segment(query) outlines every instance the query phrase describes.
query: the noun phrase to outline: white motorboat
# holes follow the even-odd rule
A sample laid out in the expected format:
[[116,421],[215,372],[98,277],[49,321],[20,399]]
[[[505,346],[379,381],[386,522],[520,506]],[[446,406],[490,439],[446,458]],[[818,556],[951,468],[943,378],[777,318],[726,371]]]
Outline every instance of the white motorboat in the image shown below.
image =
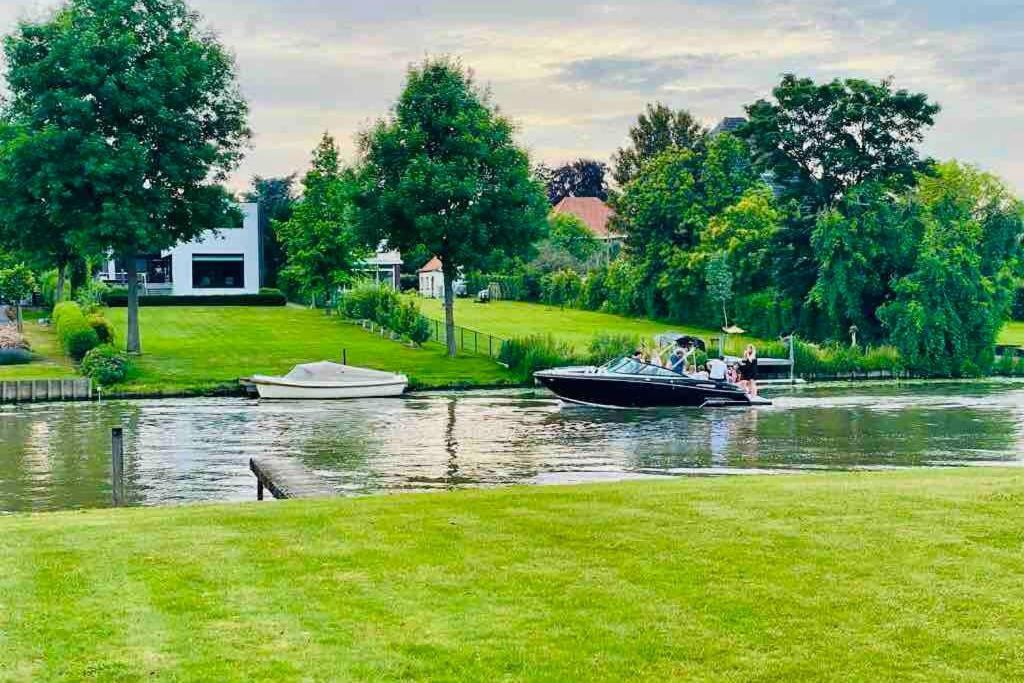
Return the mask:
[[327,362],[297,365],[286,375],[280,377],[259,375],[253,376],[250,381],[254,384],[261,398],[270,399],[329,400],[383,397],[396,397],[403,394],[408,384],[408,378],[404,375]]

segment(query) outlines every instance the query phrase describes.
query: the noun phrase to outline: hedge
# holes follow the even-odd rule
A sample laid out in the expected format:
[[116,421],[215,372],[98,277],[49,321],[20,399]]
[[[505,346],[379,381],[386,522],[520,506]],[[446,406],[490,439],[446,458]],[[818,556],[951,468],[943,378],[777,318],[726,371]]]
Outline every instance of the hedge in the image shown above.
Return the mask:
[[[139,296],[139,303],[140,307],[181,307],[204,306],[250,306],[254,307],[277,306],[284,306],[288,303],[283,293],[268,294],[215,295],[203,296],[188,295],[178,296]],[[125,308],[128,304],[128,295],[112,294],[104,298],[106,305],[113,308]]]
[[55,306],[53,313],[53,321],[58,338],[65,353],[75,360],[81,360],[89,351],[98,346],[100,342],[96,332],[89,323],[78,304],[73,302],[63,302]]

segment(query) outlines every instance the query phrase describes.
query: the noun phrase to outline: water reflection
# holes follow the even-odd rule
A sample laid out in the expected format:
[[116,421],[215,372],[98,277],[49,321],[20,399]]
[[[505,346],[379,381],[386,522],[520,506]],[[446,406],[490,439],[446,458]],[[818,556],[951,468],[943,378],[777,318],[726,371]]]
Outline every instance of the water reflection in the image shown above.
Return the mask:
[[73,404],[0,408],[0,510],[11,511],[105,506],[110,498],[109,429],[125,426],[127,488],[131,502],[140,505],[252,499],[254,482],[246,466],[251,455],[295,456],[345,494],[527,483],[565,473],[578,476],[628,472],[928,465],[951,462],[1014,461],[1024,457],[1024,384],[986,383],[961,385],[867,386],[813,388],[777,394],[775,407],[755,410],[610,411],[561,405],[547,394],[530,391],[419,395],[405,400],[371,400],[348,403],[281,403],[212,399]]

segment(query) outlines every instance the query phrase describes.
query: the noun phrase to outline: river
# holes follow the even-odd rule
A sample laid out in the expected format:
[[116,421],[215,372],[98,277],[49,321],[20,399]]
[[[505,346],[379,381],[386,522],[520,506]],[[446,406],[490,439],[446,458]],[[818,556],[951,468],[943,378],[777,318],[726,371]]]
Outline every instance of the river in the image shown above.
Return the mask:
[[344,495],[518,484],[595,481],[661,474],[675,475],[1002,463],[1024,466],[1024,384],[1017,382],[954,383],[819,385],[769,391],[776,405],[758,409],[616,411],[564,406],[544,391],[522,390],[419,394],[402,399],[325,403],[291,403],[228,399],[116,401],[0,407],[0,512],[105,507],[110,501],[110,427],[123,425],[126,435],[127,494],[133,505],[151,505],[254,500],[255,480],[247,469],[250,455],[297,457]]

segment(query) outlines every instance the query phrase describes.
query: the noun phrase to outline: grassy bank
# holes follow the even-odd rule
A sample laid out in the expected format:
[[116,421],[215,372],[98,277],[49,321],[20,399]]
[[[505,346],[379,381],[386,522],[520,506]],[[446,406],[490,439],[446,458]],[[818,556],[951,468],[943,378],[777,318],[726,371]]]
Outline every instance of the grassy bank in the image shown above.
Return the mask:
[[33,353],[38,356],[38,360],[25,365],[0,366],[0,380],[41,379],[58,379],[76,377],[76,370],[73,364],[63,355],[53,328],[40,326],[37,322],[39,314],[27,313],[24,325],[24,336],[31,346]]
[[1024,346],[1024,322],[1019,321],[1015,321],[1007,324],[999,338],[999,343],[1004,344],[1011,344]]
[[[457,385],[485,385],[509,382],[508,373],[492,361],[471,355],[449,360],[439,345],[434,344],[418,349],[375,336],[359,328],[318,312],[300,308],[189,307],[185,308],[141,308],[140,326],[144,355],[136,360],[136,370],[126,383],[114,387],[119,392],[142,393],[199,393],[237,387],[237,379],[254,374],[280,374],[300,363],[323,360],[340,360],[344,348],[350,363],[367,367],[406,373],[416,387],[439,387]],[[126,327],[126,309],[108,309],[107,316],[116,327],[119,340],[123,343]]]
[[1019,523],[1024,474],[1016,470],[962,471],[688,480],[584,487],[522,489],[238,506],[114,511],[0,518],[0,679],[14,681],[89,680],[545,680],[825,680],[863,681],[1012,680],[1024,667],[1024,557]]
[[[538,334],[550,334],[561,340],[571,343],[578,352],[586,351],[592,339],[600,334],[621,334],[649,340],[657,335],[670,331],[677,331],[702,337],[710,342],[719,336],[721,332],[699,327],[681,325],[604,313],[530,303],[507,301],[479,304],[470,299],[458,299],[456,303],[456,324],[486,332],[505,339]],[[437,319],[444,319],[440,300],[417,299],[425,315]]]

